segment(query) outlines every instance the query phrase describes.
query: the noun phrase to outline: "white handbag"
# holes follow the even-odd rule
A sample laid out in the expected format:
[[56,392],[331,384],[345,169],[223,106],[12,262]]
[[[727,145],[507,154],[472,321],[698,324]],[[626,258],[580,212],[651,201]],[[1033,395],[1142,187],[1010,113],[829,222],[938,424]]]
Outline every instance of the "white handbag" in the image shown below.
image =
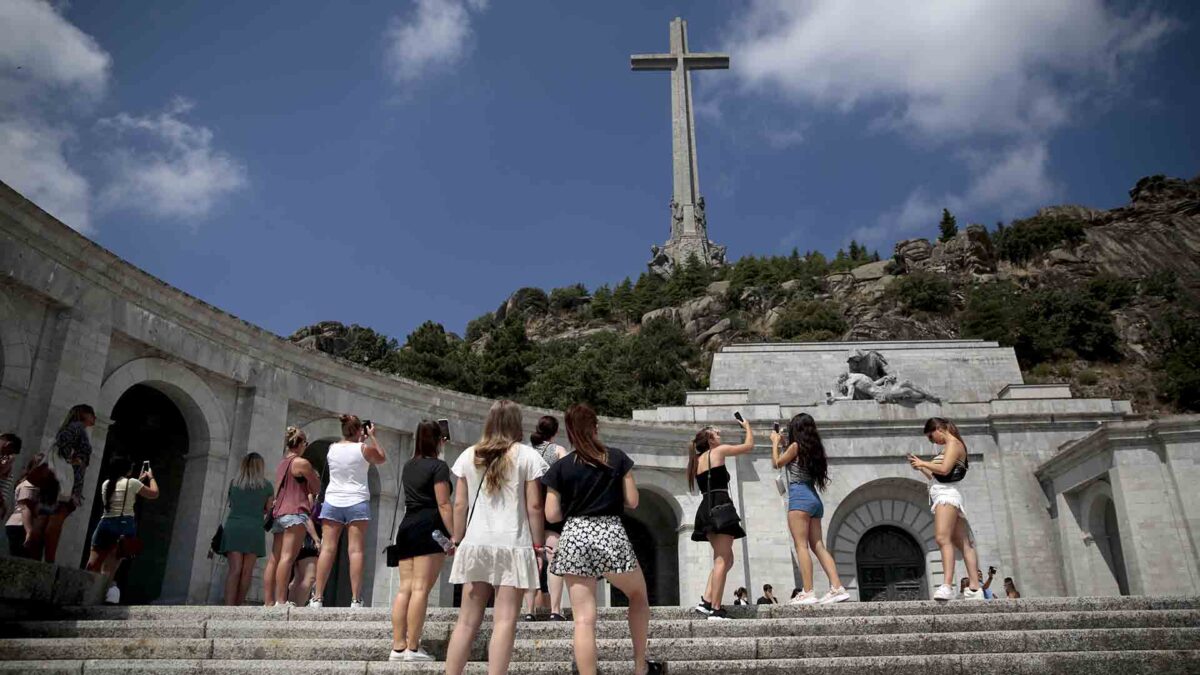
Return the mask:
[[787,474],[786,466],[779,469],[775,478],[775,485],[778,491],[781,496],[786,496],[788,492],[788,488],[789,482]]

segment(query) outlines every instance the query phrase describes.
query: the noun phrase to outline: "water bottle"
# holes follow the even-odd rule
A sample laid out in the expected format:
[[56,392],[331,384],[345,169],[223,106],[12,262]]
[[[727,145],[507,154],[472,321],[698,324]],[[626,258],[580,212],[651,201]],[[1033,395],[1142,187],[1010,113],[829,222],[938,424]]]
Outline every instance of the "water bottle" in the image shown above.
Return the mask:
[[434,530],[432,533],[432,537],[442,548],[447,553],[454,547],[453,543],[439,530]]

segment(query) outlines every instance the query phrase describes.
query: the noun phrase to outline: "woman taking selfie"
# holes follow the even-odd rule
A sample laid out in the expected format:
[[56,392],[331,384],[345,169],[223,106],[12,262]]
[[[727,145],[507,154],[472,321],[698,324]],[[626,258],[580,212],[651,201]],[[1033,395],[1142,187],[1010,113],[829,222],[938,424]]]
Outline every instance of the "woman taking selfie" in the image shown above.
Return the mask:
[[375,438],[373,425],[363,422],[355,415],[344,414],[340,417],[343,440],[330,445],[326,459],[329,479],[320,515],[322,523],[321,547],[317,565],[317,575],[314,595],[308,607],[322,608],[324,591],[336,557],[342,531],[348,529],[348,552],[350,579],[352,594],[350,608],[362,608],[361,586],[363,571],[366,533],[370,518],[370,494],[368,484],[369,466],[383,464],[387,458]]
[[965,476],[969,468],[966,446],[954,422],[934,416],[926,421],[924,433],[930,442],[944,449],[929,462],[910,454],[908,460],[913,469],[920,471],[929,481],[929,497],[934,518],[935,540],[941,552],[945,581],[935,592],[934,600],[945,601],[954,599],[955,549],[961,550],[967,570],[969,588],[961,594],[964,599],[983,600],[979,584],[977,557],[965,513],[963,498],[956,486]]
[[396,534],[395,545],[399,553],[398,570],[400,585],[392,604],[393,647],[388,659],[392,661],[432,661],[433,657],[424,651],[420,645],[430,589],[436,584],[447,552],[434,536],[447,542],[451,540],[450,530],[453,523],[450,469],[440,457],[443,441],[441,429],[437,422],[424,419],[416,429],[414,455],[402,468],[402,484],[405,514]]
[[628,597],[628,621],[633,645],[635,674],[643,675],[647,672],[646,654],[649,617],[648,595],[643,575],[621,519],[625,510],[638,507],[638,492],[632,471],[634,463],[622,450],[605,446],[599,439],[596,413],[587,405],[575,404],[566,412],[566,425],[573,452],[554,464],[542,479],[547,488],[546,517],[551,522],[565,522],[550,572],[565,579],[573,607],[575,661],[580,675],[592,675],[597,672],[596,635],[596,597],[597,579],[603,577]]
[[536,451],[520,442],[523,435],[521,410],[513,401],[501,400],[491,405],[480,441],[460,454],[451,471],[456,477],[454,508],[454,560],[449,581],[453,584],[464,584],[459,615],[447,648],[446,674],[462,674],[473,642],[483,620],[486,604],[494,597],[495,603],[487,659],[488,675],[502,675],[508,671],[515,635],[515,624],[525,591],[537,588],[539,556],[543,538],[543,512],[539,482],[548,467]]
[[691,540],[700,542],[707,541],[713,549],[713,563],[704,594],[694,611],[716,621],[729,618],[721,604],[727,576],[733,564],[733,541],[746,536],[729,493],[730,475],[725,465],[725,459],[750,452],[755,444],[750,424],[743,419],[739,421],[745,433],[742,444],[730,445],[721,444],[721,432],[713,427],[706,427],[697,434],[689,449],[687,476],[690,489],[699,486],[702,498],[696,512]]
[[110,584],[106,593],[105,601],[111,604],[118,604],[120,595],[115,583],[114,575],[122,559],[117,544],[123,539],[131,539],[136,536],[136,526],[134,512],[137,497],[154,500],[159,496],[159,488],[147,463],[142,465],[142,471],[138,474],[139,464],[127,457],[116,456],[111,460],[106,468],[101,487],[101,496],[104,512],[93,533],[87,570],[104,574]]
[[[788,507],[787,520],[800,569],[803,588],[800,595],[790,600],[789,604],[825,604],[845,601],[850,597],[842,585],[833,558],[824,545],[821,522],[824,512],[823,503],[818,493],[827,487],[829,480],[826,454],[814,420],[809,414],[801,413],[792,418],[787,427],[787,448],[780,454],[779,447],[782,436],[775,430],[771,434],[773,464],[777,468],[786,468],[788,483]],[[830,590],[818,600],[813,589],[813,571],[812,554],[815,554],[830,582]]]

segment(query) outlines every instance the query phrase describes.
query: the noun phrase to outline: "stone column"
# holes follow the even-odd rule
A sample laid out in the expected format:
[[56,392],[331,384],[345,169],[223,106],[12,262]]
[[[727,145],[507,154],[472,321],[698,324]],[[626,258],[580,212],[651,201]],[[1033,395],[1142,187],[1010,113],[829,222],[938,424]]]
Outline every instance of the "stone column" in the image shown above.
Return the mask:
[[[387,567],[382,551],[391,543],[396,527],[404,516],[404,506],[402,502],[402,489],[398,487],[403,465],[412,456],[416,440],[412,434],[381,430],[380,443],[384,445],[388,458],[386,463],[377,467],[380,484],[377,499],[377,510],[371,515],[375,519],[374,538],[369,537],[373,533],[368,529],[368,540],[366,544],[363,584],[370,606],[377,607],[389,607],[397,588],[398,578],[396,569]],[[441,594],[440,584],[431,591],[429,606],[438,606]]]
[[1180,512],[1161,455],[1152,448],[1126,448],[1115,451],[1110,476],[1130,592],[1139,595],[1173,595],[1193,593],[1200,584],[1200,571],[1187,538],[1186,523]]

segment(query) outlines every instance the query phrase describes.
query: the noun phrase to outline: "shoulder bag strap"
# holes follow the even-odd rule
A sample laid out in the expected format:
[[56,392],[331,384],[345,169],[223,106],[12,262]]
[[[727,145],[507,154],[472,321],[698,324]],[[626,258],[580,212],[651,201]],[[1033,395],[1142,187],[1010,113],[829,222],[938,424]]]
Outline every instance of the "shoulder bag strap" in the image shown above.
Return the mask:
[[[467,526],[468,528],[473,515],[476,504],[480,495],[483,490],[486,477],[481,477],[480,484],[477,490],[468,513]],[[466,528],[464,528],[464,538],[466,533]],[[469,486],[469,480],[468,482],[468,488]]]

